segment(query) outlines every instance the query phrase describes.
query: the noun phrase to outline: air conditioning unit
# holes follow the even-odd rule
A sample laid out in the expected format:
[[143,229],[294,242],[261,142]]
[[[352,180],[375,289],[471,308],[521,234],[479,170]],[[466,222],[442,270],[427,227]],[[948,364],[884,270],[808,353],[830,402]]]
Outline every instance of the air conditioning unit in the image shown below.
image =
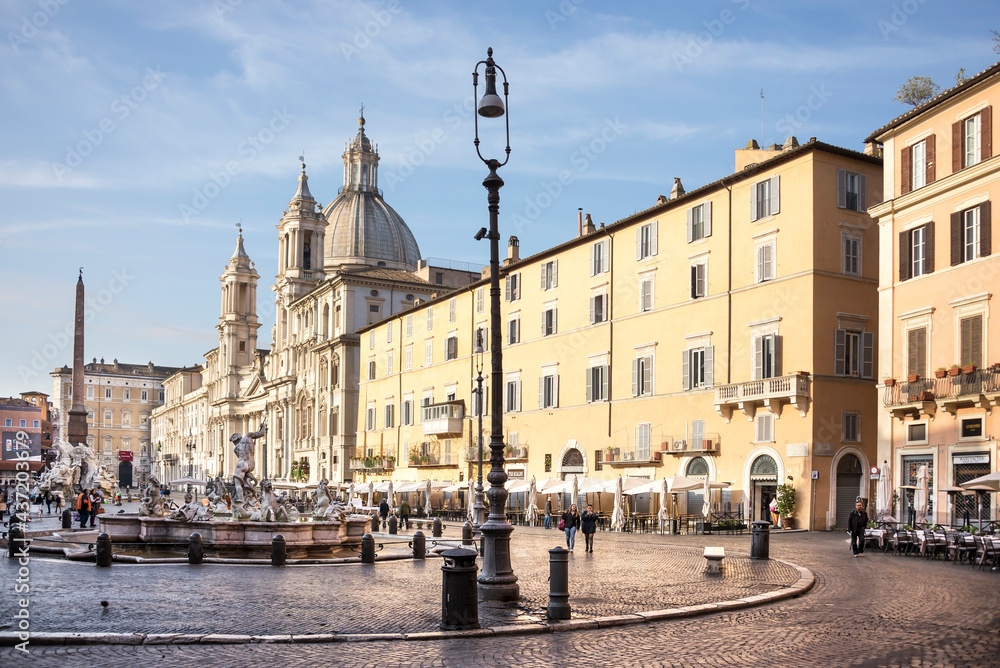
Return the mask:
[[686,450],[686,440],[674,440],[671,449],[676,452],[682,451]]

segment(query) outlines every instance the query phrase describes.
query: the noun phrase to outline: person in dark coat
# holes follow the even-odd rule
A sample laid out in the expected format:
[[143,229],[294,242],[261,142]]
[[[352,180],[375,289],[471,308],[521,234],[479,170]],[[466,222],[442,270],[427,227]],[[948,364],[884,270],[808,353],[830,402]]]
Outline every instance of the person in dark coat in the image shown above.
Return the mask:
[[563,528],[565,532],[567,547],[572,553],[575,542],[575,535],[580,525],[580,516],[576,504],[572,504],[571,508],[562,514]]
[[855,557],[864,557],[864,552],[865,538],[864,533],[869,521],[862,502],[858,501],[856,504],[856,509],[850,514],[848,522],[848,528],[851,535],[851,548]]
[[585,551],[593,553],[593,542],[597,527],[598,516],[593,510],[592,505],[588,504],[587,508],[581,516],[581,529],[585,538]]
[[544,511],[544,528],[549,530],[551,526],[552,506],[551,497],[546,497],[546,501]]
[[390,510],[389,504],[386,499],[383,499],[379,507],[379,512],[383,528],[385,528],[387,523],[387,518],[389,514]]
[[411,513],[411,507],[405,500],[399,505],[400,529],[409,529],[409,517]]

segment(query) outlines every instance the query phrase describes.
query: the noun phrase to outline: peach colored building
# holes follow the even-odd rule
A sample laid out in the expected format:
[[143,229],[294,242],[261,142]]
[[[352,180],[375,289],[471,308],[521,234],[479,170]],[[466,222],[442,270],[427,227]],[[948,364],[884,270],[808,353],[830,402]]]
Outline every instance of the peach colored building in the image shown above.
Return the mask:
[[[1000,103],[1000,63],[893,120],[867,138],[883,145],[885,201],[868,209],[879,225],[879,373],[883,407],[879,415],[878,463],[889,466],[897,519],[907,522],[923,522],[912,503],[919,470],[926,464],[929,478],[927,518],[939,524],[964,524],[979,513],[975,497],[947,492],[946,488],[997,470],[1000,411],[994,410],[1000,400],[1000,329],[991,314],[1000,280],[1000,259],[992,252],[991,201],[1000,197],[1000,160],[992,146],[992,107]],[[984,494],[983,518],[998,519],[995,495]]]

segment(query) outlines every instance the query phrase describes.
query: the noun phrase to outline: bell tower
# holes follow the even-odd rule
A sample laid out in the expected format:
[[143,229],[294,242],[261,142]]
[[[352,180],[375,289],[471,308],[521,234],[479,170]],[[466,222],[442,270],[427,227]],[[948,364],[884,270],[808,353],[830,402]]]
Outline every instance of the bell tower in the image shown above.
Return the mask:
[[309,189],[305,163],[303,161],[297,189],[277,227],[279,234],[279,272],[276,278],[276,290],[290,302],[311,290],[325,279],[323,267],[323,254],[326,219]]
[[222,297],[220,321],[217,327],[220,333],[220,375],[224,376],[234,372],[235,368],[252,365],[257,345],[257,330],[260,326],[256,311],[256,292],[259,276],[252,261],[245,251],[241,228],[234,253],[230,259],[220,280],[222,284]]

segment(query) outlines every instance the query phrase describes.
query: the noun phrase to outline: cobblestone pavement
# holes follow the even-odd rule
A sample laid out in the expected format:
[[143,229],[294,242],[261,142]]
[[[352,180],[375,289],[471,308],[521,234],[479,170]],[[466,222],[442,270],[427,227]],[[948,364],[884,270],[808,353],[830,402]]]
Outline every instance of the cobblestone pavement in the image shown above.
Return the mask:
[[[29,660],[32,665],[115,666],[155,660],[156,665],[291,666],[303,665],[410,666],[518,665],[523,666],[611,665],[628,666],[933,666],[1000,666],[1000,575],[938,561],[870,554],[864,559],[852,559],[842,534],[795,534],[771,536],[771,555],[812,569],[818,584],[808,595],[764,606],[693,618],[563,633],[418,642],[378,642],[286,645],[140,646],[35,646]],[[230,589],[193,608],[198,596],[174,597],[182,616],[212,615],[221,620],[234,618],[227,609],[242,597],[240,586],[271,602],[270,619],[314,619],[332,626],[350,618],[370,619],[405,595],[416,609],[431,602],[417,602],[431,592],[397,587],[392,601],[385,600],[341,569],[253,569],[246,584],[234,578]],[[724,545],[728,552],[745,552],[749,547],[749,536],[599,536],[595,556],[575,553],[571,578],[574,612],[586,610],[593,592],[613,606],[636,592],[658,602],[642,608],[664,607],[670,590],[688,587],[681,577],[676,587],[662,584],[664,569],[649,565],[661,555],[688,554],[705,545]],[[554,546],[558,534],[518,528],[515,566],[531,609],[538,589],[545,591],[544,557],[521,555],[522,545]],[[65,619],[86,616],[89,582],[96,572],[120,578],[129,568],[116,566],[108,571],[76,566],[70,573],[82,582],[75,593],[59,600],[76,608]],[[157,573],[144,568],[142,582],[129,583],[156,598],[198,584],[197,578],[167,587]],[[145,612],[139,608],[115,619],[109,607],[109,629],[123,631]],[[366,573],[375,580],[418,567],[386,563]],[[215,630],[244,634],[255,621],[239,609],[240,624]],[[42,599],[69,585],[66,574],[58,574],[51,590],[33,593]],[[0,663],[14,666],[15,649],[0,649]],[[263,574],[294,574],[287,587]],[[720,583],[705,583],[685,590],[685,598]],[[440,562],[428,561],[424,568],[437,574]],[[580,562],[601,564],[586,575]],[[10,617],[6,594],[0,624]],[[440,605],[440,588],[435,589],[433,608]],[[183,574],[198,569],[175,569],[170,573]],[[101,622],[101,612],[90,612],[89,616]],[[341,604],[325,606],[327,597]],[[368,614],[356,615],[358,605]]]

